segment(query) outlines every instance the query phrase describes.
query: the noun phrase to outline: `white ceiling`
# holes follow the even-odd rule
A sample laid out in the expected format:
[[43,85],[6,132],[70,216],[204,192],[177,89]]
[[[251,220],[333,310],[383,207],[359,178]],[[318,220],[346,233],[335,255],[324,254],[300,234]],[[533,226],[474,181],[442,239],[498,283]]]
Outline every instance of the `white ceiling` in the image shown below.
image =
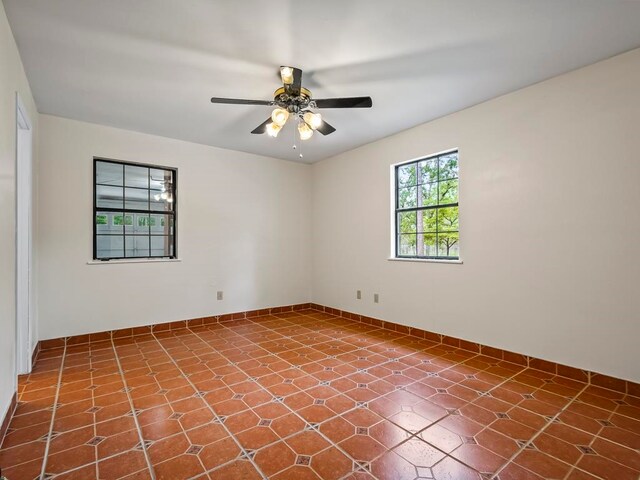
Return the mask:
[[278,65],[291,65],[304,69],[303,86],[310,88],[316,98],[369,95],[373,98],[373,109],[322,110],[324,118],[338,129],[327,138],[317,134],[303,145],[304,163],[322,159],[536,82],[640,46],[640,0],[350,0],[285,1],[273,0],[3,0],[40,112],[226,148],[299,161],[291,146],[295,135],[291,127],[276,139],[248,133],[271,114],[268,106],[211,105],[210,96],[269,99],[279,84]]

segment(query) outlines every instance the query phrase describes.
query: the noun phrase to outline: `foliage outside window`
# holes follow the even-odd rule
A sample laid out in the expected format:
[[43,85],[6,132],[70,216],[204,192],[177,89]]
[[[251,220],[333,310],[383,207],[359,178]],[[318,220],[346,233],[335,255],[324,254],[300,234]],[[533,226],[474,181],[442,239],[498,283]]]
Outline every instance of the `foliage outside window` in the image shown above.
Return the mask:
[[413,258],[459,260],[458,176],[458,151],[451,151],[397,166],[395,172],[396,206],[395,210],[396,258]]
[[94,259],[101,260],[132,258],[176,258],[176,181],[177,171],[170,168],[100,159],[94,159]]

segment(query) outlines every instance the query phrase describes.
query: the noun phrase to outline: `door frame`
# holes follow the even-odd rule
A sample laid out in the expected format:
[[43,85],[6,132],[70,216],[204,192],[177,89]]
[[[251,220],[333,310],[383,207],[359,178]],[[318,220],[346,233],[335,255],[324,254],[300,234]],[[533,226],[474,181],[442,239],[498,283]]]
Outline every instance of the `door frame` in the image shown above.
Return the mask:
[[19,94],[16,93],[16,263],[16,369],[18,374],[30,373],[32,366],[32,341],[31,336],[34,330],[32,305],[33,225],[32,213],[33,171],[33,127],[27,110]]

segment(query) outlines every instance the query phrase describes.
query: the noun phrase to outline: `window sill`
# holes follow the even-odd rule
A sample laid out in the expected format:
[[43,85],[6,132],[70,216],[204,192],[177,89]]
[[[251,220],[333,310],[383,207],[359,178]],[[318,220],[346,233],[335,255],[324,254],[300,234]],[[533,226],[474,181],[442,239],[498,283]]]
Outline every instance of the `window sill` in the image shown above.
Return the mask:
[[179,262],[181,262],[181,259],[157,258],[159,259],[142,258],[138,259],[117,259],[105,261],[95,260],[88,261],[86,265],[98,265],[121,264],[151,263]]
[[430,263],[456,264],[463,264],[463,261],[459,259],[457,260],[435,259],[410,258],[401,258],[391,257],[386,260],[392,261],[407,262]]

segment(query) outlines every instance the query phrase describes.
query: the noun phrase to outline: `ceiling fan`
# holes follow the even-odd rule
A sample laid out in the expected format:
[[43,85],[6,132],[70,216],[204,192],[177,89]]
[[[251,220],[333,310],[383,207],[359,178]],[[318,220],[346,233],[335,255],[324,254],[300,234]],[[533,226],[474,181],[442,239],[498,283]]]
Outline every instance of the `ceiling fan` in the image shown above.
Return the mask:
[[211,103],[228,104],[276,106],[271,116],[250,133],[255,134],[262,134],[266,132],[270,137],[276,137],[289,118],[298,119],[298,131],[301,140],[308,140],[316,130],[326,136],[337,130],[322,119],[321,113],[314,113],[314,109],[335,108],[372,108],[372,97],[353,97],[343,98],[313,99],[311,91],[302,86],[302,70],[288,66],[281,66],[280,71],[280,76],[284,85],[275,91],[273,100],[253,100],[222,98],[216,97],[211,98]]

